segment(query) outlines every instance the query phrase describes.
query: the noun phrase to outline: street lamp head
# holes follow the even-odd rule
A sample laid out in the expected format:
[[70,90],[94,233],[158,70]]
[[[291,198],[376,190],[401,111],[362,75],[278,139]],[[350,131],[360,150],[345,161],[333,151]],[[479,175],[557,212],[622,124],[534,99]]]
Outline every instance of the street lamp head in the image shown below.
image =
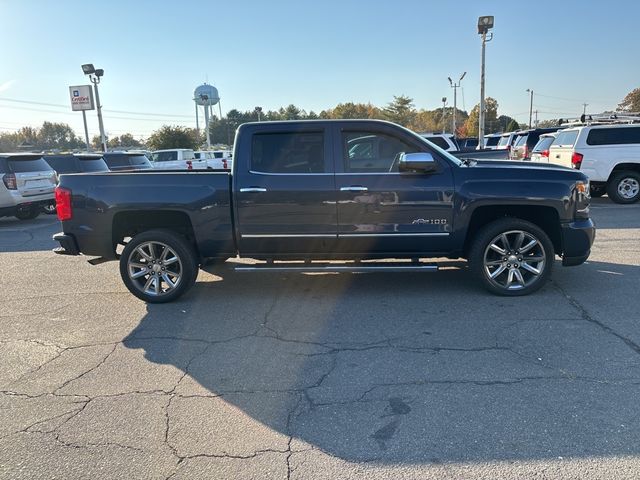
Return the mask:
[[95,75],[98,77],[102,77],[104,74],[104,70],[102,69],[96,69],[95,71]]
[[447,99],[446,97],[442,97],[442,102],[445,103],[446,103]]
[[461,76],[459,80],[459,81],[463,81],[462,80],[465,76],[467,72],[464,72]]
[[494,16],[481,16],[478,20],[478,34],[482,34],[487,32],[494,27]]
[[87,75],[95,73],[96,71],[93,65],[94,64],[83,64],[82,66],[82,70],[85,75]]
[[451,77],[448,77],[448,80],[451,86],[453,85],[453,83]]

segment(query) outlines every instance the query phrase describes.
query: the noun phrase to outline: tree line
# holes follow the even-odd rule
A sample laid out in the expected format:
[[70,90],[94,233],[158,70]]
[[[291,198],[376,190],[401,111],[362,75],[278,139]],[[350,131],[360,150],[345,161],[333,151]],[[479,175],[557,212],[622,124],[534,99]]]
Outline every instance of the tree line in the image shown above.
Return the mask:
[[[399,124],[417,132],[452,132],[453,107],[443,107],[430,110],[416,108],[413,99],[404,95],[399,95],[382,108],[369,103],[341,103],[332,108],[318,112],[307,111],[293,104],[264,112],[260,108],[244,111],[231,109],[224,118],[213,117],[208,128],[212,144],[232,144],[236,128],[243,123],[261,121],[329,119],[383,119]],[[0,132],[0,152],[21,151],[69,151],[85,149],[85,143],[68,124],[45,121],[40,128],[24,127],[14,132]],[[128,133],[108,139],[108,148],[113,149],[148,148],[152,150],[171,148],[200,148],[206,141],[205,132],[187,127],[164,125],[143,141],[136,140],[132,134]],[[527,127],[506,115],[499,115],[497,101],[489,96],[486,100],[485,133],[507,132]],[[478,136],[479,105],[475,105],[469,113],[456,108],[456,136]],[[640,87],[628,93],[616,109],[620,112],[640,112]],[[538,127],[558,125],[558,119],[539,122]],[[92,148],[100,150],[100,136],[94,136],[91,143]]]

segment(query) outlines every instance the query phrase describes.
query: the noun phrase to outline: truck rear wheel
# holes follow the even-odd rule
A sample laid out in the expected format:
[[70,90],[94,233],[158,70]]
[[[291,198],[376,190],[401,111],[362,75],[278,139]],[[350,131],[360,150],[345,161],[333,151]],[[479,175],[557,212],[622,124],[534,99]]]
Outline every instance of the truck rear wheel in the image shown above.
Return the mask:
[[621,171],[616,173],[612,176],[607,184],[607,192],[610,199],[616,203],[623,204],[627,204],[634,203],[640,200],[640,173],[633,171]]
[[550,276],[554,260],[554,247],[546,233],[533,223],[515,218],[503,218],[490,223],[478,232],[472,244],[469,255],[470,270],[482,283],[484,287],[493,293],[505,296],[518,296],[530,294],[542,287]]
[[35,207],[26,208],[20,209],[15,213],[15,217],[21,220],[29,220],[34,219],[39,216],[40,212],[39,208]]
[[150,230],[134,236],[123,250],[120,259],[120,273],[123,281],[132,294],[149,303],[164,303],[172,301],[184,294],[195,282],[198,273],[197,258],[193,248],[185,238],[171,231],[165,230]]

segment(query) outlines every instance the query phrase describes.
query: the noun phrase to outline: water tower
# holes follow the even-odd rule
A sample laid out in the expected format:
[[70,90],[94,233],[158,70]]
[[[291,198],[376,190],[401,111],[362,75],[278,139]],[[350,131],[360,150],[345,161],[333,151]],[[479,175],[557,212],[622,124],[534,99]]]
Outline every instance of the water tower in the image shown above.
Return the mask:
[[[199,126],[198,107],[203,107],[204,111],[207,146],[211,147],[209,128],[209,121],[212,114],[211,107],[214,105],[219,104],[219,97],[218,90],[213,86],[205,83],[195,88],[193,101],[194,99],[196,110],[196,122],[198,133],[199,131]],[[222,116],[220,107],[220,118]]]

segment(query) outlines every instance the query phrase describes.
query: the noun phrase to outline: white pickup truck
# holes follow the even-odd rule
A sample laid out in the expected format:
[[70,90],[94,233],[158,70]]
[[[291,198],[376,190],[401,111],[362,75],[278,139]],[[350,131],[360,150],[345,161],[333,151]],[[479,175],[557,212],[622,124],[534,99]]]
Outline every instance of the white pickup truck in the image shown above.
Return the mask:
[[179,169],[190,170],[196,170],[205,169],[208,167],[207,162],[205,159],[196,158],[194,150],[190,149],[166,149],[152,152],[151,157],[151,162],[154,169],[171,170]]

